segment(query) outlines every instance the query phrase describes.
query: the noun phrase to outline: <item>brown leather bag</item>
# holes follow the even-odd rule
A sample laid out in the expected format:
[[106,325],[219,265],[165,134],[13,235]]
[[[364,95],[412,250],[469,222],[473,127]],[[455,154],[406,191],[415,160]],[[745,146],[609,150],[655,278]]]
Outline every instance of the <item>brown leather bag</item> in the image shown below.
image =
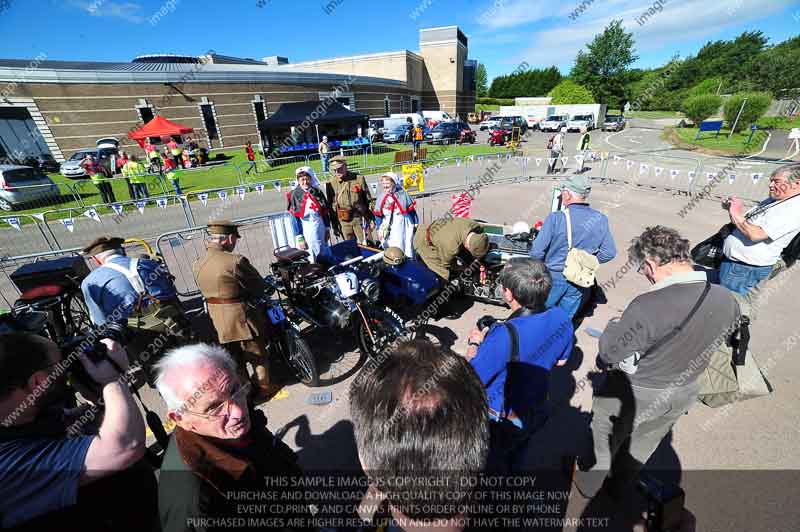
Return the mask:
[[344,222],[348,222],[352,221],[353,217],[353,209],[337,208],[337,216],[340,221]]

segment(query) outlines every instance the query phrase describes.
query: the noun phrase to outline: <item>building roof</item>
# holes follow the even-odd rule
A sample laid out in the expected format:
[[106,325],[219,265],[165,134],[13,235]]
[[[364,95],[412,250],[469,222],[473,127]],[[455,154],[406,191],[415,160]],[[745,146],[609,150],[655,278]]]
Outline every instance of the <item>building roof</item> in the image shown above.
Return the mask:
[[344,82],[363,85],[375,85],[404,88],[406,83],[398,80],[366,76],[358,76],[295,70],[288,70],[284,67],[267,65],[256,61],[252,63],[228,63],[218,64],[205,62],[191,63],[165,62],[118,62],[0,59],[0,81],[18,83],[164,83],[257,82],[331,85]]

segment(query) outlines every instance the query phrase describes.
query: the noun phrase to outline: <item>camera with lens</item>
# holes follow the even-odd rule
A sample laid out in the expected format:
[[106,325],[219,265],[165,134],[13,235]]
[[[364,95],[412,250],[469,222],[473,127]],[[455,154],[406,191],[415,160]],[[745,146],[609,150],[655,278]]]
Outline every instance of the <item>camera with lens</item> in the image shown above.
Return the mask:
[[685,491],[677,485],[663,482],[643,472],[639,477],[638,488],[647,501],[647,530],[657,532],[673,532],[679,530],[682,524],[685,499]]
[[482,331],[485,329],[490,327],[499,321],[498,319],[490,315],[485,315],[478,319],[476,323],[478,330]]
[[[111,360],[106,345],[100,341],[104,339],[111,339],[123,345],[128,341],[128,330],[126,325],[118,323],[110,322],[95,330],[90,330],[86,335],[74,337],[61,346],[63,360],[72,360],[76,354],[83,354],[94,363],[98,364],[104,360]],[[68,371],[70,382],[76,382],[91,391],[99,395],[101,391],[99,385],[88,373],[80,360],[70,363]]]

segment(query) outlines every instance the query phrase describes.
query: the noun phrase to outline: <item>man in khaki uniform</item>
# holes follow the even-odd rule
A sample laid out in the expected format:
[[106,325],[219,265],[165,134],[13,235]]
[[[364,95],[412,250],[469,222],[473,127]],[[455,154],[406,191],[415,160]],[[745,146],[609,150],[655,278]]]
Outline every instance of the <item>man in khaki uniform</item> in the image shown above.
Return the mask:
[[415,252],[426,265],[430,269],[445,281],[450,281],[451,265],[464,248],[472,257],[479,259],[487,254],[489,246],[488,236],[482,232],[480,225],[475,221],[464,218],[454,218],[447,220],[443,219],[437,220],[430,224],[419,225],[415,235],[413,245]]
[[253,365],[256,383],[261,397],[270,397],[277,389],[270,384],[266,344],[267,327],[265,310],[256,304],[267,288],[265,281],[245,257],[232,252],[239,238],[238,225],[226,220],[221,220],[208,223],[209,238],[207,255],[194,263],[193,270],[199,288],[208,306],[208,313],[217,332],[220,344],[229,351],[237,363],[242,382],[248,382],[247,361]]
[[341,236],[345,239],[356,239],[362,244],[366,242],[366,237],[364,229],[372,220],[371,207],[373,200],[364,176],[348,171],[346,160],[343,156],[337,156],[331,159],[330,166],[333,174],[330,180],[326,185],[326,195],[334,214],[332,218],[334,233]]

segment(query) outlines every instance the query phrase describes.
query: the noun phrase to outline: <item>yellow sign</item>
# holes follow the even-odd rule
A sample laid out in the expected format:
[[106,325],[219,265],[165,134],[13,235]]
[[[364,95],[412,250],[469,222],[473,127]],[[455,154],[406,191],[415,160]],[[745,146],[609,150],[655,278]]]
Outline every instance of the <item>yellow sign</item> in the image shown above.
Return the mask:
[[403,183],[403,188],[407,191],[412,191],[411,187],[416,187],[416,191],[420,192],[424,192],[424,167],[422,163],[414,163],[410,164],[406,164],[402,165]]

